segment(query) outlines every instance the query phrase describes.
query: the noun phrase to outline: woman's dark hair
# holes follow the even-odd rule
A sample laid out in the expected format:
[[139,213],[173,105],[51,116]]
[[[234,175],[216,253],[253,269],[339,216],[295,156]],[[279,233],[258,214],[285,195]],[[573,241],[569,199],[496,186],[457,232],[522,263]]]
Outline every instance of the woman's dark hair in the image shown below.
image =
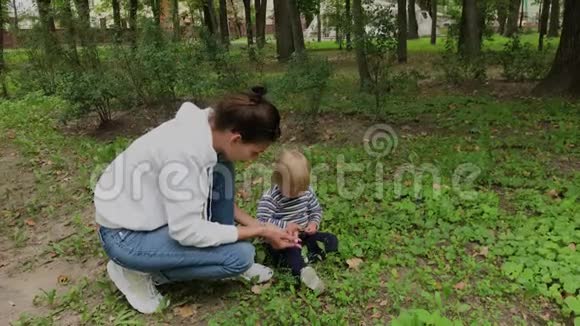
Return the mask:
[[215,106],[214,127],[218,130],[229,130],[240,134],[244,143],[260,143],[275,142],[281,136],[280,125],[280,116],[276,107],[264,98],[266,91],[265,87],[258,86],[251,88],[251,92],[231,95],[226,97]]

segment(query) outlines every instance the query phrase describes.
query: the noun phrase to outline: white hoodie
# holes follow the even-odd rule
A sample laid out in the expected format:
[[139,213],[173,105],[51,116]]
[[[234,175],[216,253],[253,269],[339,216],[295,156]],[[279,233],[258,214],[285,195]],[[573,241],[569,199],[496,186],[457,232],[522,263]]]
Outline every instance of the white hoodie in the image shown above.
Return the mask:
[[207,247],[236,242],[239,237],[235,226],[211,222],[207,208],[211,186],[213,168],[217,162],[217,155],[212,145],[212,135],[208,119],[212,109],[201,110],[192,103],[186,102],[181,106],[174,119],[167,121],[136,140],[108,166],[96,185],[94,199],[96,210],[96,220],[99,225],[110,228],[122,228],[139,231],[151,231],[168,224],[169,235],[183,246]]

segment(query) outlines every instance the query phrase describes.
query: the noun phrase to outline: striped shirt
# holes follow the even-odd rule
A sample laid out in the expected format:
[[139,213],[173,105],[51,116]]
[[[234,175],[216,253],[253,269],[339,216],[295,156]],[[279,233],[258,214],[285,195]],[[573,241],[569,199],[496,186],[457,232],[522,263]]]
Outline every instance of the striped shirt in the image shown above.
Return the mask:
[[265,222],[273,224],[281,228],[286,228],[288,222],[296,223],[305,229],[309,222],[313,222],[319,225],[322,217],[322,209],[312,188],[311,187],[301,196],[294,198],[290,198],[283,196],[278,186],[275,185],[264,194],[259,202],[257,212],[257,217],[260,222]]

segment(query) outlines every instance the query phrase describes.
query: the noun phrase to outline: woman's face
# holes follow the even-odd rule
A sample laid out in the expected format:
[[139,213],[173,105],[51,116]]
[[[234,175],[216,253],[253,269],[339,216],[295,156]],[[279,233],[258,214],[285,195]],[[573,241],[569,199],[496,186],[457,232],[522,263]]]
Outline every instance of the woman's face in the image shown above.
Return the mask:
[[244,143],[239,135],[235,135],[235,136],[231,138],[229,143],[223,154],[231,161],[247,161],[256,159],[269,147],[270,143],[260,143],[256,144],[252,143]]

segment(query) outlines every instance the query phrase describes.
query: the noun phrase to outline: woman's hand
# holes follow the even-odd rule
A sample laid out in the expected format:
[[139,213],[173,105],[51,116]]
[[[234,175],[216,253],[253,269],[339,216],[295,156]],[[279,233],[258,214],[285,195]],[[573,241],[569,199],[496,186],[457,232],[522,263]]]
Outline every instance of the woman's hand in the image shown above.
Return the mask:
[[309,235],[315,234],[318,230],[318,225],[316,223],[312,222],[310,222],[307,226],[306,230],[305,228],[305,233]]
[[300,240],[296,234],[292,234],[275,226],[266,226],[263,230],[261,235],[273,248],[277,250],[289,248],[294,247],[301,247]]

